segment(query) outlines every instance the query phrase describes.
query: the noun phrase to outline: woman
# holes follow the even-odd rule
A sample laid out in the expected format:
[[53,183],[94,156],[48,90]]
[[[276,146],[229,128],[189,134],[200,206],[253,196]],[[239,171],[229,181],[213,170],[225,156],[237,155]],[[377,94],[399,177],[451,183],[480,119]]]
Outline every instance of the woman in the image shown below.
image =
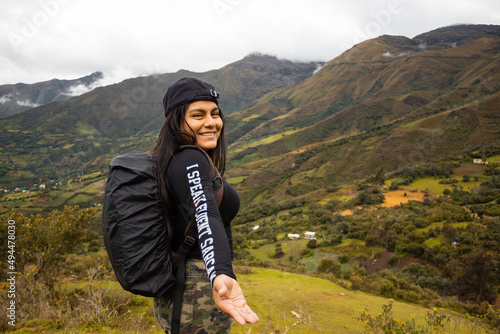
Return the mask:
[[[198,242],[191,248],[186,265],[186,277],[181,320],[181,333],[231,333],[232,317],[238,324],[256,323],[259,319],[246,303],[243,293],[235,277],[232,266],[232,243],[230,222],[236,215],[239,208],[239,198],[235,190],[225,180],[222,202],[217,208],[209,162],[204,153],[196,149],[180,147],[186,145],[194,145],[206,152],[222,175],[225,169],[226,155],[226,148],[224,136],[224,117],[218,106],[218,96],[213,85],[192,76],[175,81],[167,90],[163,100],[166,119],[156,144],[151,152],[157,163],[162,201],[165,209],[167,225],[172,241],[172,249],[176,249],[183,243],[187,222],[181,212],[185,208],[191,218],[195,217],[198,230]],[[173,298],[173,293],[154,299],[154,312],[157,319],[167,333],[170,329]]]

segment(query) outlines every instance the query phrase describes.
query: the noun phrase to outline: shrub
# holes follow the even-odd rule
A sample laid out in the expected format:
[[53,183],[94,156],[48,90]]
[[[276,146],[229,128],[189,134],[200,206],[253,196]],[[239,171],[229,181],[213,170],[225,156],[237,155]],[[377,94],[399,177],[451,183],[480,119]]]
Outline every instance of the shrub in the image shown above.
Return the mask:
[[394,284],[390,281],[386,279],[381,279],[378,281],[378,285],[379,293],[383,296],[387,297],[392,296],[395,290],[395,288]]
[[345,254],[338,256],[339,263],[344,264],[348,262],[350,257],[349,255]]
[[301,251],[300,255],[302,258],[306,258],[311,256],[313,255],[313,251],[309,249],[305,249]]
[[317,271],[321,273],[330,273],[336,276],[339,276],[341,272],[341,266],[339,262],[333,259],[326,258],[322,258],[317,268]]
[[393,191],[398,189],[399,187],[399,183],[395,181],[394,181],[392,182],[391,183],[389,189],[389,190]]
[[316,239],[312,239],[307,243],[306,247],[310,249],[315,249],[317,246],[317,241]]
[[[73,252],[77,246],[94,238],[95,234],[87,230],[96,212],[95,208],[84,209],[80,210],[78,206],[74,207],[65,206],[63,211],[53,210],[46,219],[40,215],[27,217],[18,212],[13,211],[1,217],[1,224],[6,226],[0,230],[0,234],[5,234],[3,240],[7,240],[7,221],[15,221],[16,237],[16,271],[23,272],[26,266],[33,266],[38,282],[48,288],[52,294],[54,290],[54,284],[65,265],[67,256]],[[0,249],[2,253],[7,254],[7,242]]]
[[410,319],[400,321],[394,317],[392,311],[393,301],[391,298],[388,303],[381,305],[382,312],[378,313],[378,315],[372,315],[363,309],[359,316],[353,318],[357,320],[365,323],[365,333],[371,332],[376,333],[396,333],[400,334],[409,333],[418,333],[416,334],[432,333],[438,330],[442,330],[449,320],[451,315],[449,313],[442,309],[433,308],[432,310],[427,310],[425,317],[427,324],[424,326],[420,325],[416,325],[414,317]]
[[399,261],[401,257],[401,256],[394,254],[389,258],[388,263],[392,266],[399,262]]

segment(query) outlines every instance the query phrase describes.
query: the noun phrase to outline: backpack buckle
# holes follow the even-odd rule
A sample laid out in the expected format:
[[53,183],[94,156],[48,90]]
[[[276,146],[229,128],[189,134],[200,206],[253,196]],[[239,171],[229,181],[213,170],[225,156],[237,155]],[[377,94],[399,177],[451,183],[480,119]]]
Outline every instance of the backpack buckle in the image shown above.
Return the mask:
[[187,235],[184,241],[184,247],[189,249],[195,244],[196,240],[197,239],[191,236]]

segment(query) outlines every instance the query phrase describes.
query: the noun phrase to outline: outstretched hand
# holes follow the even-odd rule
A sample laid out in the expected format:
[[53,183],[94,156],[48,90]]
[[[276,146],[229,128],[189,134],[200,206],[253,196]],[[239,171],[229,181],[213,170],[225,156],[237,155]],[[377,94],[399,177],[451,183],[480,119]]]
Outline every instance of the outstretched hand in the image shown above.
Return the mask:
[[219,275],[214,279],[213,286],[213,294],[215,303],[218,309],[228,314],[239,324],[243,326],[247,323],[255,323],[259,321],[258,317],[247,304],[241,288],[236,280],[226,275]]

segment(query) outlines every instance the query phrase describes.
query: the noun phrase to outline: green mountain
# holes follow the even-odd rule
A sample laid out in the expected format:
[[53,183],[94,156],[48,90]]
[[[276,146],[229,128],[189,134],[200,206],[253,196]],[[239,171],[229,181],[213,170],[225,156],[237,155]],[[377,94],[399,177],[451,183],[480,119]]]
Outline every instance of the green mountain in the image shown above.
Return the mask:
[[[311,63],[300,64],[255,54],[217,70],[201,73],[187,71],[130,79],[118,84],[98,88],[86,94],[67,100],[49,104],[0,120],[1,141],[0,148],[0,185],[31,184],[33,179],[56,179],[72,174],[81,174],[94,170],[106,171],[108,159],[122,152],[148,149],[155,140],[163,120],[161,100],[166,87],[181,76],[194,75],[214,83],[221,94],[221,108],[228,117],[227,124],[231,163],[226,176],[239,181],[236,185],[245,200],[306,195],[315,196],[338,183],[349,182],[375,174],[382,169],[388,173],[408,165],[498,144],[500,133],[498,103],[500,96],[498,51],[500,47],[500,26],[462,25],[442,28],[409,39],[401,36],[382,36],[359,44],[325,64]],[[318,65],[324,65],[318,72]]]
[[196,76],[214,83],[223,98],[221,108],[226,115],[247,107],[269,92],[301,82],[311,75],[320,63],[295,63],[257,54],[253,54],[220,69],[202,73],[196,73],[183,70],[173,73],[129,79],[117,84],[98,88],[86,94],[67,100],[47,104],[4,119],[0,119],[0,128],[2,140],[0,146],[0,184],[13,186],[32,184],[34,179],[58,179],[68,175],[81,173],[98,169],[106,169],[110,157],[131,150],[146,150],[151,147],[164,120],[161,101],[166,88],[174,81],[185,76]]
[[77,87],[85,88],[86,90],[102,78],[103,74],[100,72],[95,72],[90,75],[74,80],[65,80],[53,79],[48,81],[31,84],[26,84],[22,83],[12,84],[0,85],[0,117],[5,117],[17,114],[23,111],[31,109],[35,107],[53,102],[69,99],[76,94],[71,91]]
[[237,186],[247,200],[277,197],[282,198],[313,193],[339,183],[348,182],[375,174],[379,170],[394,171],[406,166],[498,144],[500,137],[500,113],[498,107],[500,100],[500,72],[498,53],[500,45],[500,26],[473,26],[465,25],[441,28],[411,39],[399,36],[383,36],[361,43],[329,62],[313,76],[293,86],[273,92],[260,99],[255,106],[230,115],[228,123],[232,166],[229,174],[245,181]]

